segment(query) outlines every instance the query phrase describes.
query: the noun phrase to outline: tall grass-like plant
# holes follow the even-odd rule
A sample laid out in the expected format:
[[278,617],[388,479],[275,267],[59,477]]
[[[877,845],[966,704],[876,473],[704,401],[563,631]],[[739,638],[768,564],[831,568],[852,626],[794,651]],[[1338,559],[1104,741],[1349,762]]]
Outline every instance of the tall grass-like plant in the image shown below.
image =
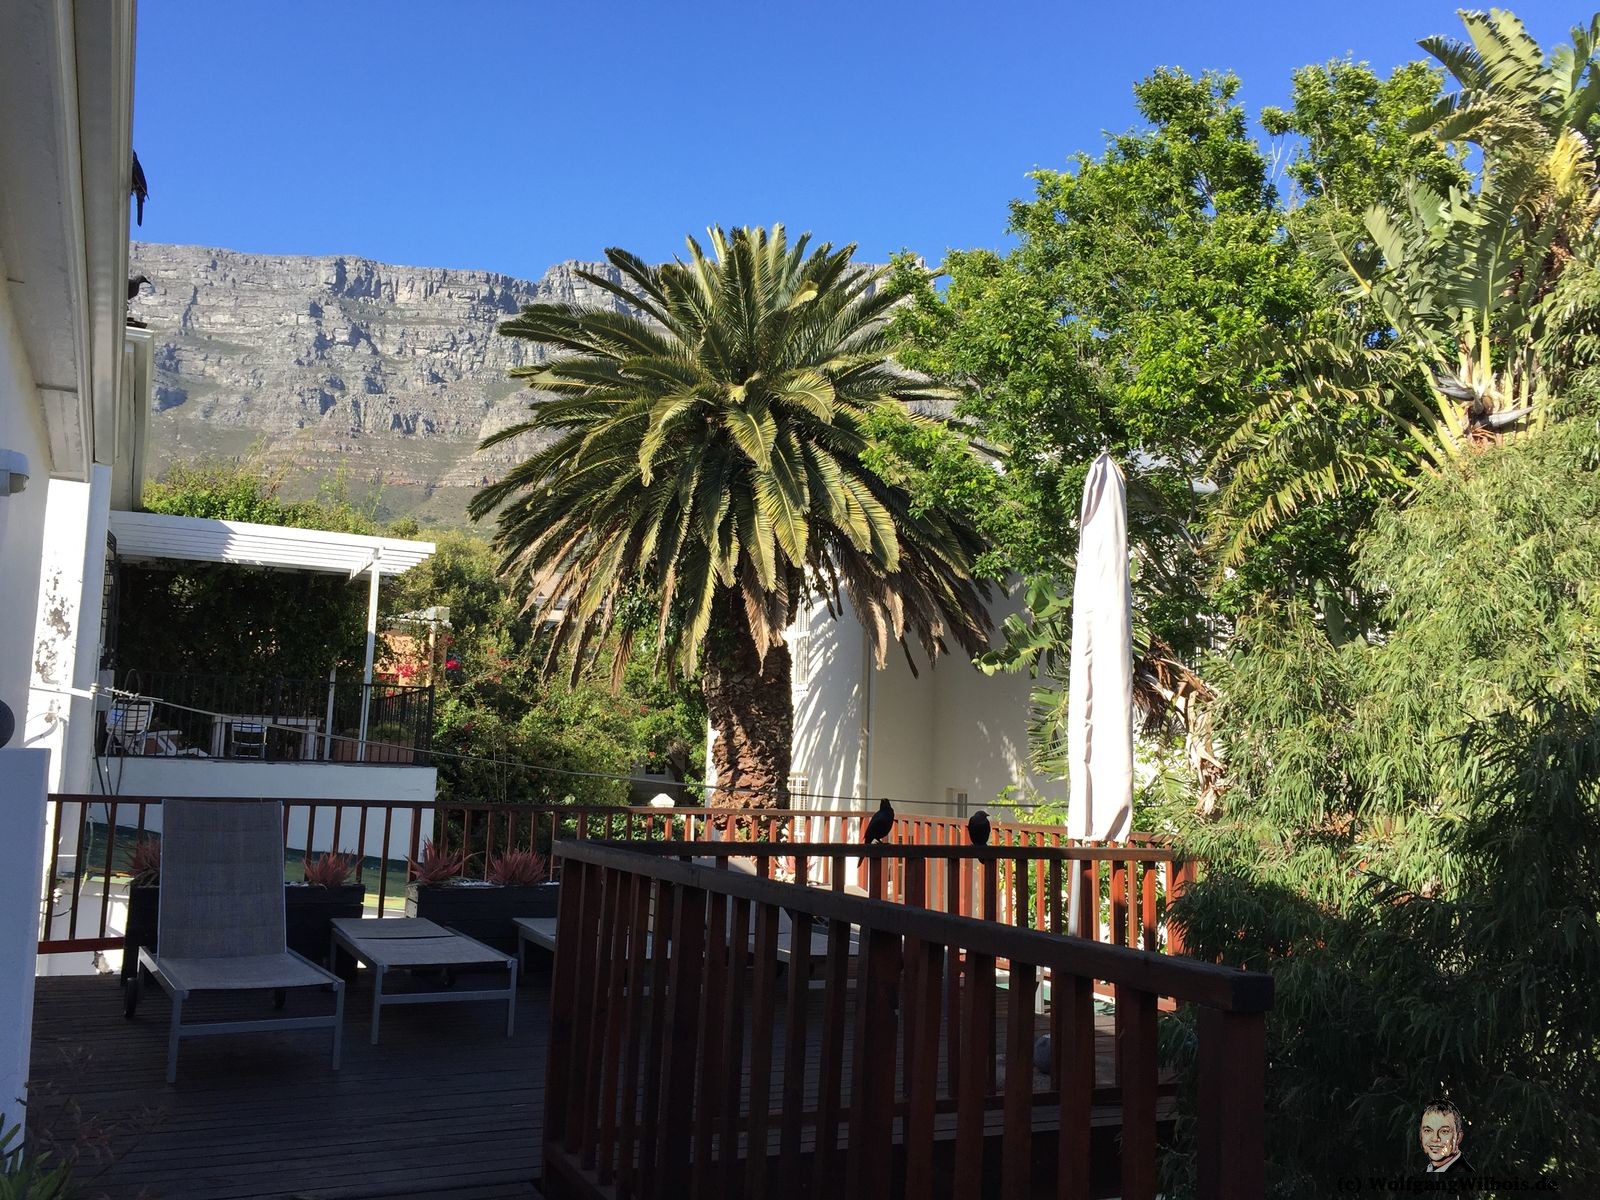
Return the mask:
[[1442,832],[1441,845],[1471,883],[1454,895],[1426,894],[1377,875],[1364,876],[1356,903],[1337,913],[1279,885],[1224,870],[1214,872],[1176,905],[1192,954],[1274,974],[1277,998],[1269,1019],[1269,1108],[1275,1197],[1335,1197],[1359,1146],[1361,1173],[1396,1174],[1421,1168],[1415,1130],[1424,1103],[1442,1096],[1455,1102],[1467,1119],[1465,1154],[1481,1174],[1556,1182],[1562,1195],[1600,1195],[1600,1009],[1591,999],[1600,971],[1600,716],[1542,696],[1527,709],[1477,722],[1456,747],[1480,781],[1470,815]]
[[50,1153],[31,1154],[21,1143],[19,1125],[0,1130],[0,1200],[65,1200],[71,1193],[71,1170],[69,1164],[52,1161]]

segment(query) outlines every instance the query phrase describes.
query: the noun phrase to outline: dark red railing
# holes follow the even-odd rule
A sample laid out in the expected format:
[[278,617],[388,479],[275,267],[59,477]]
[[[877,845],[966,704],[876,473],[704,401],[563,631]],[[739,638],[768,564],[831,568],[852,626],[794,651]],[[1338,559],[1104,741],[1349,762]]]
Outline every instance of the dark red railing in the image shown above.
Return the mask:
[[[360,852],[369,897],[381,917],[400,901],[424,840],[470,850],[470,872],[483,875],[490,858],[507,849],[535,848],[547,854],[558,839],[609,840],[648,843],[728,838],[722,845],[748,846],[771,877],[866,893],[907,904],[917,886],[924,901],[949,912],[1038,929],[1064,929],[1062,859],[1043,854],[1070,845],[1058,826],[994,824],[994,865],[956,868],[950,851],[965,848],[966,827],[963,821],[919,816],[898,817],[889,838],[891,845],[927,850],[921,857],[861,856],[859,843],[873,812],[817,812],[806,810],[677,809],[285,799],[285,842],[294,850]],[[40,952],[106,950],[123,945],[104,899],[109,885],[125,881],[132,848],[154,827],[160,797],[63,794],[51,796],[48,884],[41,925]],[[1165,929],[1165,903],[1185,885],[1193,869],[1162,845],[1146,844],[1083,846],[1070,860],[1084,862],[1085,893],[1099,903],[1080,903],[1080,935],[1108,942],[1180,951],[1175,932]],[[797,854],[799,846],[819,846],[819,850]]]
[[[1195,1009],[1198,1194],[1206,1200],[1256,1200],[1264,1194],[1264,1017],[1273,996],[1270,976],[924,909],[931,861],[1004,864],[1008,850],[817,847],[861,853],[879,880],[898,859],[909,877],[905,904],[786,883],[678,858],[722,855],[716,847],[641,847],[568,841],[555,850],[565,867],[552,989],[542,1188],[550,1197],[761,1196],[923,1197],[931,1194],[1027,1196],[1154,1198],[1158,1141],[1170,1127],[1177,1080],[1161,1071],[1155,1045],[1161,1007]],[[1094,996],[1098,982],[1108,983],[1115,998],[1115,1038],[1097,1029]],[[1112,1046],[1110,1070],[1097,1072],[1097,1047]],[[1076,850],[1050,848],[1046,861],[1070,863]]]

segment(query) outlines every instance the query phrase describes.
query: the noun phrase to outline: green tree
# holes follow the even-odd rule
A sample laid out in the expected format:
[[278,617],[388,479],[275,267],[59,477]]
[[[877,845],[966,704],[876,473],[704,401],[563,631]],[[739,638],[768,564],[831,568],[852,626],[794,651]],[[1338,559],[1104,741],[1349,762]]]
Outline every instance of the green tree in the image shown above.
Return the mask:
[[1463,15],[1477,51],[1436,38],[1424,42],[1457,77],[1462,89],[1422,112],[1437,143],[1466,139],[1482,151],[1477,189],[1440,191],[1424,178],[1410,178],[1397,194],[1367,209],[1355,230],[1330,216],[1317,227],[1319,255],[1330,269],[1330,309],[1347,315],[1341,323],[1294,339],[1268,335],[1259,356],[1283,366],[1261,401],[1223,444],[1214,465],[1228,482],[1216,522],[1226,541],[1222,564],[1236,567],[1262,538],[1307,506],[1366,494],[1402,495],[1421,473],[1457,469],[1464,456],[1547,414],[1575,368],[1576,322],[1551,297],[1571,260],[1590,255],[1600,208],[1595,160],[1585,135],[1600,97],[1592,31],[1574,30],[1575,43],[1545,58],[1512,15],[1497,12]]
[[[211,674],[325,680],[330,667],[360,667],[364,645],[366,595],[341,576],[314,574],[296,575],[226,563],[168,563],[126,566],[122,569],[116,666],[119,672]],[[148,512],[368,534],[378,532],[371,518],[355,507],[337,482],[315,500],[287,502],[278,497],[278,479],[237,463],[175,463],[160,480],[145,485],[143,501]]]
[[434,746],[440,797],[482,802],[618,804],[628,799],[627,778],[643,764],[668,765],[677,779],[698,778],[703,771],[706,711],[695,688],[653,677],[646,657],[637,651],[629,662],[620,690],[586,671],[570,689],[552,688],[540,677],[550,638],[548,628],[535,623],[498,573],[498,557],[486,540],[463,532],[434,533],[435,554],[394,582],[384,604],[391,615],[443,604],[451,611],[445,660],[457,663],[436,686]]
[[546,303],[528,307],[501,332],[551,346],[555,358],[517,373],[555,398],[533,405],[530,418],[487,441],[552,432],[555,440],[476,496],[469,509],[476,519],[499,511],[496,539],[507,572],[539,613],[554,616],[551,656],[570,651],[575,673],[610,631],[613,682],[620,681],[638,635],[652,630],[656,662],[684,677],[699,671],[712,724],[717,783],[736,804],[786,804],[792,716],[786,627],[807,597],[844,592],[870,634],[880,663],[892,641],[916,640],[931,659],[954,644],[972,652],[984,647],[986,589],[972,574],[982,540],[960,516],[912,508],[909,495],[864,464],[873,443],[865,423],[873,413],[944,395],[895,365],[885,317],[892,299],[875,274],[852,265],[853,247],[808,249],[806,236],[790,247],[782,228],[711,231],[713,258],[690,238],[688,259],[653,268],[622,250],[607,251],[625,281],[586,276],[637,310],[638,315]]

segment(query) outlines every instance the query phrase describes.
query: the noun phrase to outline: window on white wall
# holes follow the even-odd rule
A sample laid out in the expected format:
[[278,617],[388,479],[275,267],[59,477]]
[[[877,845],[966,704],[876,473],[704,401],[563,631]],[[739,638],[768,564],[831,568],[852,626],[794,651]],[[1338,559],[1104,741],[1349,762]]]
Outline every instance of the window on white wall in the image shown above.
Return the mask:
[[968,792],[954,788],[947,788],[947,803],[955,816],[963,819],[969,815],[969,797]]
[[788,639],[791,658],[791,675],[792,691],[804,691],[808,689],[811,675],[809,614],[802,610]]

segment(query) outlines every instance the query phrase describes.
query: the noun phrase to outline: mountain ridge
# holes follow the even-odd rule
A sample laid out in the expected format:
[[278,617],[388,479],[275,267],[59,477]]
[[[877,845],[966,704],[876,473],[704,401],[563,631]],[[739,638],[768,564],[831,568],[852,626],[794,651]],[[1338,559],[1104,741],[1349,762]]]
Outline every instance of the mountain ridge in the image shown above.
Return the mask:
[[497,335],[496,325],[531,302],[564,301],[587,307],[627,308],[616,296],[577,275],[584,270],[618,281],[621,274],[607,263],[561,262],[533,281],[496,271],[386,264],[357,255],[272,255],[199,246],[134,243],[130,270],[151,280],[128,309],[156,335],[156,373],[149,437],[154,472],[182,458],[244,458],[269,471],[282,471],[287,493],[311,493],[332,473],[354,488],[376,489],[375,504],[381,518],[412,516],[430,524],[461,525],[469,496],[535,448],[525,437],[480,452],[481,439],[521,419],[533,395],[509,371],[546,360],[544,347]]

